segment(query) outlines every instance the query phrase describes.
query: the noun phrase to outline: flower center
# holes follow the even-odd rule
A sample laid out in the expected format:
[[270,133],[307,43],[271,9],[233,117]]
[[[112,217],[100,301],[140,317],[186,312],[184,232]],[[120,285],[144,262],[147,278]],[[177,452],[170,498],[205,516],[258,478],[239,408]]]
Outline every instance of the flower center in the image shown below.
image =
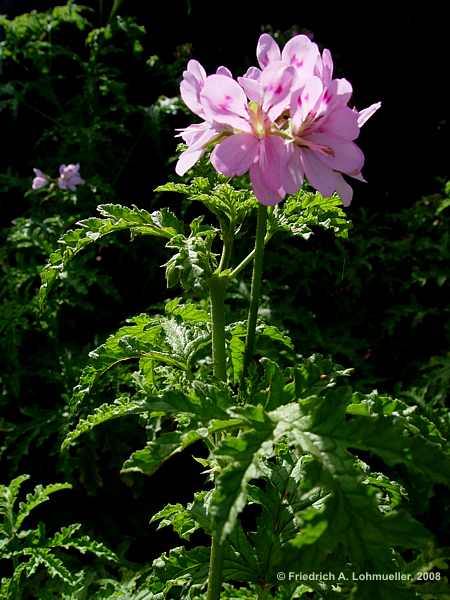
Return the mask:
[[250,101],[247,108],[249,114],[250,122],[254,135],[259,138],[262,138],[269,134],[271,125],[270,121],[263,111],[261,106],[257,103],[253,101]]

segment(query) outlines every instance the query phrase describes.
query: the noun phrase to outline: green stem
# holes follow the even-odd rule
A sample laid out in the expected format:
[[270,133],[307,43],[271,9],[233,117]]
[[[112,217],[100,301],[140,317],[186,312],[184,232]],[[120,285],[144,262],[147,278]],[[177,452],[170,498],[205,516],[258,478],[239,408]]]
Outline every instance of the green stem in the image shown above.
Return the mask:
[[225,319],[224,310],[225,290],[226,278],[222,277],[218,274],[211,277],[209,284],[210,291],[211,311],[212,333],[212,353],[214,373],[215,377],[224,381],[226,380],[226,364],[225,341]]
[[[253,259],[255,255],[255,249],[253,249],[232,271],[230,274],[230,278],[236,277]],[[264,238],[264,246],[268,243],[271,238],[271,236],[267,234],[266,234]]]
[[223,553],[223,548],[221,543],[217,536],[213,536],[212,540],[209,571],[207,600],[220,600],[220,595],[222,584],[222,580],[223,562],[224,558]]
[[234,270],[231,272],[230,277],[234,277],[242,271],[252,260],[254,256],[255,252],[254,248],[241,262],[238,266],[236,266]]
[[254,350],[256,331],[257,316],[259,305],[263,263],[265,236],[267,219],[267,207],[261,204],[258,206],[256,236],[252,278],[250,303],[248,316],[247,333],[241,382],[245,378]]
[[120,8],[124,0],[115,0],[111,10],[108,22],[110,22]]
[[223,248],[222,253],[218,270],[220,272],[226,269],[228,265],[231,256],[232,248],[232,242],[233,238],[226,229],[222,226],[222,230]]
[[[220,273],[211,277],[209,284],[211,305],[212,339],[212,351],[214,374],[216,378],[226,381],[225,326],[224,303],[227,278],[221,277]],[[212,539],[209,570],[207,600],[219,600],[222,583],[223,561],[223,549],[221,541],[217,536],[213,535]]]

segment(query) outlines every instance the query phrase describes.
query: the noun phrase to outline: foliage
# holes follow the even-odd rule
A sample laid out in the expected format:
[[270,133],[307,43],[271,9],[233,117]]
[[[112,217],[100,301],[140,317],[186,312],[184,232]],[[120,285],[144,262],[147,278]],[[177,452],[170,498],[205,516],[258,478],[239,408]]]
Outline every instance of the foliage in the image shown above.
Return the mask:
[[[354,392],[345,381],[350,372],[317,355],[305,360],[295,354],[291,339],[272,325],[260,324],[258,340],[285,347],[287,368],[268,358],[255,365],[244,393],[204,382],[205,371],[196,351],[208,341],[209,319],[206,313],[178,300],[170,302],[167,317],[138,316],[94,352],[75,390],[72,406],[77,410],[99,376],[117,363],[131,358],[139,360],[139,391],[108,405],[104,404],[82,420],[63,442],[66,447],[95,426],[123,415],[140,414],[148,437],[147,445],[125,461],[122,472],[153,474],[163,463],[196,442],[204,441],[209,452],[208,459],[198,459],[214,476],[214,490],[199,493],[185,509],[179,504],[167,506],[154,516],[164,526],[171,524],[180,536],[187,539],[200,528],[225,544],[225,580],[254,584],[258,590],[276,590],[276,572],[282,569],[312,572],[318,563],[336,572],[405,572],[414,580],[424,567],[418,558],[422,549],[432,545],[433,537],[414,516],[414,504],[408,507],[407,500],[413,478],[420,479],[422,494],[429,498],[434,484],[447,484],[450,476],[450,459],[443,434],[435,423],[402,401],[375,393]],[[154,562],[155,578],[161,582],[163,594],[197,594],[205,587],[210,553],[204,546],[190,549],[176,548]],[[242,374],[244,324],[239,322],[229,325],[228,370],[236,384]],[[416,594],[409,579],[406,584],[380,584],[378,593],[390,598],[404,590]],[[212,268],[192,271],[190,277],[178,279],[190,291],[193,279],[207,283]],[[247,503],[261,509],[254,529],[247,530],[244,516]],[[288,202],[286,218],[280,208],[279,223],[288,222],[294,201],[300,202],[298,222],[308,205],[299,197]],[[407,549],[415,554],[417,571],[410,573],[400,551]],[[385,476],[370,466],[376,456],[397,474]],[[368,594],[366,582],[357,583],[358,593]],[[341,585],[342,594],[351,593],[352,586]],[[323,584],[311,586],[318,592],[323,591]],[[240,228],[243,223],[233,222],[233,228]],[[411,475],[406,479],[399,466]]]
[[82,571],[74,572],[68,568],[61,556],[61,550],[76,550],[82,554],[89,552],[100,558],[115,562],[118,558],[105,545],[92,539],[88,536],[77,534],[82,524],[75,524],[64,527],[50,537],[46,536],[45,526],[41,521],[34,529],[24,529],[23,525],[25,520],[29,519],[31,513],[43,503],[48,501],[53,493],[71,488],[70,484],[65,483],[36,486],[33,492],[27,494],[24,500],[16,507],[22,484],[29,479],[29,475],[21,475],[6,485],[0,485],[0,517],[4,517],[0,523],[0,560],[3,564],[11,561],[15,568],[11,577],[2,577],[0,584],[0,598],[7,600],[16,600],[22,597],[25,585],[24,579],[33,579],[38,570],[45,569],[50,577],[60,579],[68,589],[76,587],[83,575]]
[[61,249],[51,254],[48,265],[42,270],[41,277],[43,284],[41,288],[40,301],[44,302],[49,288],[56,278],[64,279],[68,276],[65,269],[69,260],[87,246],[112,233],[129,229],[131,236],[148,235],[166,238],[173,237],[179,230],[181,225],[175,216],[168,209],[152,213],[136,207],[131,209],[120,205],[108,205],[99,205],[97,209],[103,218],[92,217],[78,222],[80,229],[68,231],[59,241]]

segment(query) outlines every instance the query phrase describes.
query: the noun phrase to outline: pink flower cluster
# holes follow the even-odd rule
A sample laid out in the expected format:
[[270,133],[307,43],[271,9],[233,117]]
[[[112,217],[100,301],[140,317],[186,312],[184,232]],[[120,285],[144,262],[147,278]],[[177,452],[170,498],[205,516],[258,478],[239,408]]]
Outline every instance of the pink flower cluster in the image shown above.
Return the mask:
[[[84,184],[85,182],[81,177],[79,173],[80,165],[78,164],[71,164],[67,165],[63,164],[59,166],[59,176],[56,181],[56,183],[60,189],[66,189],[74,192],[78,186]],[[45,187],[52,182],[51,178],[38,169],[33,169],[35,176],[32,183],[32,189],[36,190]]]
[[306,35],[296,35],[281,50],[271,35],[263,34],[258,41],[257,56],[260,68],[250,67],[244,76],[234,79],[228,69],[220,67],[215,74],[207,76],[203,67],[195,60],[189,60],[180,88],[183,101],[203,121],[181,130],[180,135],[189,148],[180,155],[176,168],[177,174],[184,175],[208,149],[212,149],[211,162],[217,171],[227,176],[238,176],[248,172],[255,195],[261,203],[271,205],[298,191],[306,178],[324,197],[336,192],[347,206],[351,203],[353,191],[343,175],[364,181],[361,172],[365,157],[355,142],[362,126],[381,106],[379,102],[359,112],[348,105],[353,90],[347,79],[333,79],[333,64],[330,52],[326,48],[321,55],[318,48]]

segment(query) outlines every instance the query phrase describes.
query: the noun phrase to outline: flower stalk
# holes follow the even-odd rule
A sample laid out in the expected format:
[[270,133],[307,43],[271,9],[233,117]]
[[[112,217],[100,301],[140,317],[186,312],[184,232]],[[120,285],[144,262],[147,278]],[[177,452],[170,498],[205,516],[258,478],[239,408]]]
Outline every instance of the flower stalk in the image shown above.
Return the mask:
[[[230,241],[228,237],[224,235],[224,243],[222,255],[219,267],[217,272],[213,274],[209,281],[210,300],[211,306],[213,372],[215,377],[226,382],[226,361],[225,338],[225,291],[228,278],[224,276],[221,272],[228,262],[230,250]],[[220,593],[222,585],[223,561],[223,547],[221,541],[217,536],[213,535],[211,544],[210,563],[209,567],[207,600],[220,600]]]
[[247,373],[250,362],[254,352],[257,316],[259,305],[263,264],[264,249],[267,218],[267,207],[259,203],[257,215],[256,239],[255,243],[251,291],[250,302],[247,326],[247,333],[244,356],[241,383],[243,382]]
[[218,379],[226,381],[226,364],[225,341],[225,311],[224,307],[225,297],[226,278],[217,273],[212,276],[209,283],[211,310],[212,336],[212,348],[213,368],[214,376]]

